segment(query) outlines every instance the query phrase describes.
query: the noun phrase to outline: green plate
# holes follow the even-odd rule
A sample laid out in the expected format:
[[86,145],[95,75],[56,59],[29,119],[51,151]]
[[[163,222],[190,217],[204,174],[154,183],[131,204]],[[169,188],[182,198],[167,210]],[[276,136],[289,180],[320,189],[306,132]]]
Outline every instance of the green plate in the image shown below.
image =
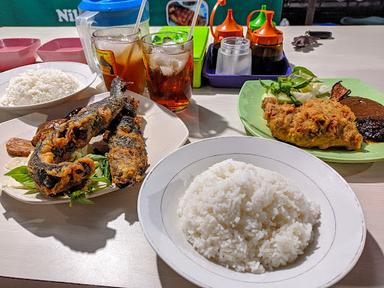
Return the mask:
[[[260,137],[274,139],[269,128],[268,129],[267,123],[263,118],[263,111],[261,107],[262,97],[265,92],[264,88],[260,85],[259,81],[247,81],[241,89],[238,101],[238,111],[240,118],[249,134]],[[323,150],[314,148],[312,149],[303,149],[320,158],[325,161],[343,163],[366,163],[384,160],[384,143],[374,143],[370,144],[363,144],[361,151],[351,151],[340,149],[331,149]],[[352,91],[351,95],[363,97],[374,100],[384,105],[384,95],[380,92],[358,79],[322,79],[323,82],[331,87],[335,82],[342,80],[344,86]]]

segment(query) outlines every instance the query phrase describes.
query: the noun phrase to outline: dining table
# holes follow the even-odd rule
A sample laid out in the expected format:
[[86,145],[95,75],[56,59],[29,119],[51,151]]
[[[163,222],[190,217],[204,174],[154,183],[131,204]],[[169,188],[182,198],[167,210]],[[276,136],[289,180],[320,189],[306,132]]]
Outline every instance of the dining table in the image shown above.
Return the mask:
[[[67,204],[47,205],[31,205],[17,201],[3,192],[0,197],[0,287],[77,287],[182,288],[198,287],[171,269],[154,251],[145,238],[137,213],[137,201],[139,187],[120,193],[113,193],[96,198],[94,205],[76,205],[70,208]],[[381,91],[384,98],[384,26],[287,26],[278,28],[284,32],[284,51],[291,64],[305,66],[321,78],[356,78]],[[384,287],[384,162],[357,164],[327,163],[347,181],[359,199],[364,212],[367,230],[366,242],[361,256],[354,268],[333,287]],[[189,130],[189,137],[186,144],[213,137],[247,135],[237,111],[237,104],[240,88],[219,88],[211,87],[203,81],[202,87],[194,89],[190,104],[187,109],[177,114]],[[0,27],[0,38],[28,37],[41,39],[42,44],[55,38],[68,37],[78,37],[76,27]],[[77,103],[84,102],[91,96],[106,91],[102,79],[98,77],[95,82],[75,99],[54,107],[37,111],[50,117],[59,117],[66,113]],[[317,45],[298,50],[291,43],[296,36],[304,35],[307,30],[332,32],[332,38],[318,41]],[[0,123],[22,115],[0,111]]]

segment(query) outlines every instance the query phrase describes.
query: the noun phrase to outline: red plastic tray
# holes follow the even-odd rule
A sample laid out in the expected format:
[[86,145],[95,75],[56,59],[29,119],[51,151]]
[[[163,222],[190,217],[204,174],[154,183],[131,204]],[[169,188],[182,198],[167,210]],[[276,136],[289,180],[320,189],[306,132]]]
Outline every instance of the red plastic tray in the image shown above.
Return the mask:
[[32,38],[4,38],[0,40],[0,71],[3,71],[22,66],[35,63],[36,61],[36,51],[41,43],[40,39]]
[[57,61],[65,61],[78,62],[82,63],[87,64],[82,45],[81,46],[80,38],[56,38],[42,45],[37,51],[37,53],[44,62]]

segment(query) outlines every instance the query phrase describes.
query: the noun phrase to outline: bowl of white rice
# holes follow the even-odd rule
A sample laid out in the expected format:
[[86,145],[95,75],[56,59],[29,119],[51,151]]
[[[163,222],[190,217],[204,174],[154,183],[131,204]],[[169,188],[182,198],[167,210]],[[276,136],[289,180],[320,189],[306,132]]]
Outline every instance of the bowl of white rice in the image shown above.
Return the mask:
[[0,74],[0,109],[14,111],[28,111],[45,108],[59,104],[75,96],[80,92],[89,87],[96,78],[96,74],[91,72],[88,66],[84,64],[72,62],[48,62],[46,63],[41,63],[20,67],[4,72]]
[[341,176],[325,163],[308,153],[293,146],[276,141],[249,137],[221,137],[200,141],[184,146],[159,162],[144,180],[139,195],[138,212],[145,236],[158,255],[179,274],[202,287],[327,287],[337,282],[351,270],[361,254],[364,245],[366,229],[362,209],[354,193]]
[[315,233],[320,217],[320,209],[318,205],[306,198],[300,190],[281,174],[243,162],[228,159],[215,164],[197,176],[187,188],[178,205],[179,225],[187,240],[195,250],[208,259],[216,263],[239,272],[263,273],[267,270],[272,271],[276,268],[282,267],[295,261],[315,239]]

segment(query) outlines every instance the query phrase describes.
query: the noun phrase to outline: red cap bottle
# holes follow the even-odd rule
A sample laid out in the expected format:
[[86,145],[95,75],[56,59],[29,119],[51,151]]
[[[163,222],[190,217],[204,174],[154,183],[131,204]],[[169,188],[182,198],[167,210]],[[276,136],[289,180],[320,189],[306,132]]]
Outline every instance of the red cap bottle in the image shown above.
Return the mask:
[[273,11],[266,10],[262,11],[266,14],[266,21],[260,28],[254,31],[250,30],[250,22],[253,14],[261,10],[255,10],[248,15],[247,22],[248,31],[247,32],[247,38],[251,41],[252,57],[252,74],[264,74],[279,75],[283,73],[284,67],[283,56],[284,58],[283,47],[283,33],[274,26],[272,20],[274,13]]
[[259,29],[252,31],[250,27],[250,22],[252,17],[254,13],[261,11],[262,10],[255,10],[248,15],[247,21],[247,25],[248,29],[247,36],[253,44],[270,45],[279,45],[283,43],[283,33],[274,26],[272,20],[275,11],[263,10],[266,16],[266,20],[262,26]]

